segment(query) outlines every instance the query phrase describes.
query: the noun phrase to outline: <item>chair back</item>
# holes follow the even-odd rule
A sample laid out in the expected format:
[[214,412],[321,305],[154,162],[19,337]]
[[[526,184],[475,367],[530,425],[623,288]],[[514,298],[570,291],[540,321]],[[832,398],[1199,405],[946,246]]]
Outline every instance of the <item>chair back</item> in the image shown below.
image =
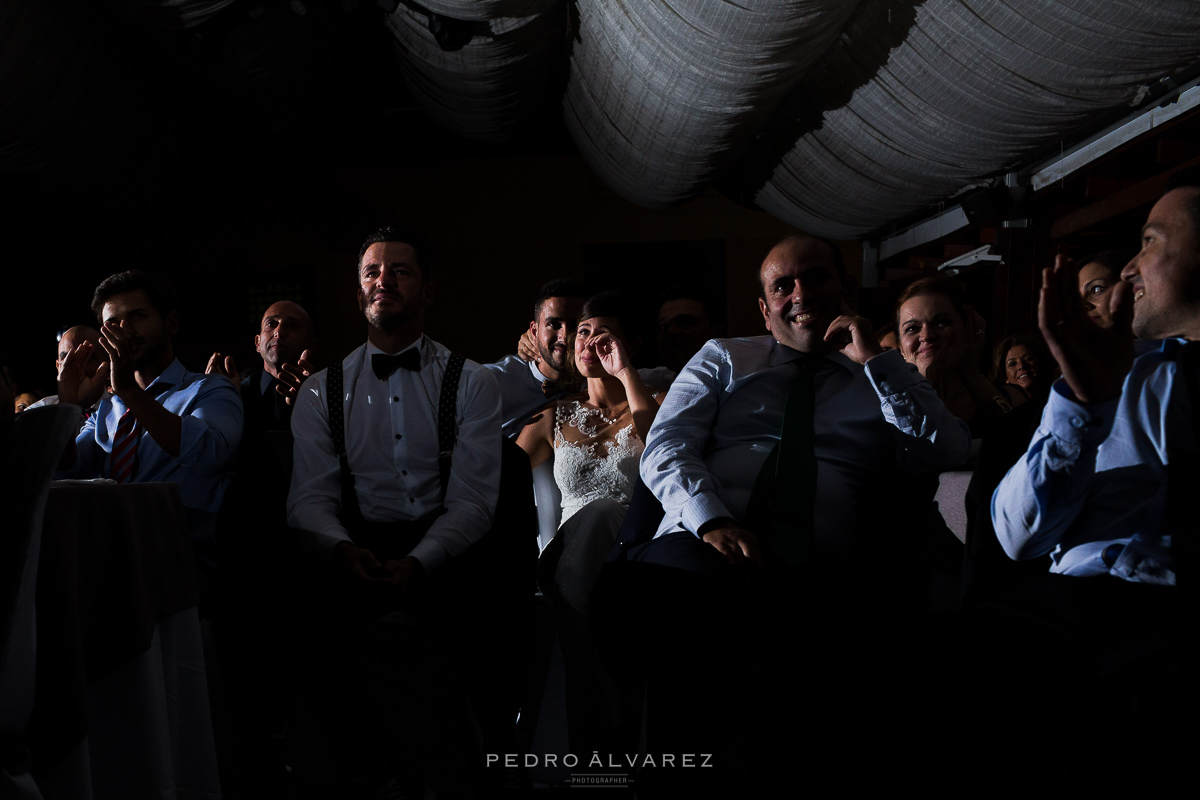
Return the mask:
[[960,541],[965,541],[967,526],[966,495],[973,473],[969,471],[951,471],[940,474],[939,485],[936,495],[938,507],[947,526]]

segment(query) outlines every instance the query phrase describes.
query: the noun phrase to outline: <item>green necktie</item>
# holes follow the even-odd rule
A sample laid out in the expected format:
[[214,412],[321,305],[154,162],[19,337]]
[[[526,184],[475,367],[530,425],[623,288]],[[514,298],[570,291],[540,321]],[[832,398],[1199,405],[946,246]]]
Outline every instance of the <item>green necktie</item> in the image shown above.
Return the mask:
[[815,411],[815,375],[821,363],[820,359],[796,361],[799,373],[788,389],[779,442],[769,455],[759,474],[751,497],[749,517],[756,522],[764,546],[793,566],[799,566],[808,560],[814,533],[813,513],[817,484],[817,463],[815,449],[814,415]]

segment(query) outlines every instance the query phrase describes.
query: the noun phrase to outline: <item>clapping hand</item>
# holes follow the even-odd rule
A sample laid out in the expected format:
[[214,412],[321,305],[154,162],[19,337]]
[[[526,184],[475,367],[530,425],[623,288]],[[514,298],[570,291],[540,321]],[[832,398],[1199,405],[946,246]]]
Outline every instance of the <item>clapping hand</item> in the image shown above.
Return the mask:
[[88,341],[84,341],[71,350],[61,364],[58,375],[58,394],[60,403],[87,406],[103,393],[108,384],[110,365],[108,361],[102,362],[92,376],[87,375],[86,366],[95,349],[96,345]]
[[117,324],[110,321],[104,323],[101,329],[100,344],[108,354],[109,376],[113,392],[125,401],[130,390],[139,389],[135,375],[136,370],[135,359],[132,353],[134,346],[128,333]]
[[1114,324],[1108,329],[1100,328],[1090,319],[1077,291],[1079,270],[1072,259],[1058,255],[1053,266],[1044,270],[1038,309],[1039,328],[1069,387],[1080,402],[1086,404],[1103,402],[1118,397],[1133,360],[1132,320],[1133,316],[1132,288],[1128,282],[1120,281],[1115,285],[1108,300]]
[[276,387],[276,391],[283,396],[288,405],[293,405],[302,384],[315,370],[309,359],[309,353],[306,349],[301,354],[296,364],[282,363],[278,377],[280,382]]
[[223,358],[221,353],[214,353],[210,358],[205,371],[206,374],[219,374],[228,377],[235,385],[240,387],[241,381],[241,375],[232,356],[228,356]]

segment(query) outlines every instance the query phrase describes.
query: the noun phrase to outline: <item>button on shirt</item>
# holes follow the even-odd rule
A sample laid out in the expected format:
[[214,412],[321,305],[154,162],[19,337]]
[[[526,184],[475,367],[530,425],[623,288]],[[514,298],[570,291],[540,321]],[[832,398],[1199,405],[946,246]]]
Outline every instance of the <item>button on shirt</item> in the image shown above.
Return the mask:
[[[442,508],[438,459],[437,419],[442,380],[450,351],[425,336],[412,346],[421,350],[420,371],[399,368],[383,382],[372,373],[370,356],[383,352],[368,342],[343,359],[345,397],[341,398],[344,407],[347,454],[363,519],[374,522],[416,520]],[[501,446],[500,393],[492,374],[474,362],[466,361],[458,388],[456,418],[458,433],[445,500],[446,513],[439,517],[411,553],[430,572],[483,536],[490,527],[498,496]],[[337,516],[341,507],[340,467],[330,433],[326,402],[326,370],[309,378],[302,386],[293,412],[294,468],[288,506],[289,525],[309,533],[309,546],[327,553],[340,541],[353,541]]]
[[1120,398],[1105,403],[1088,405],[1077,403],[1063,380],[1055,384],[1027,453],[1012,467],[992,496],[992,516],[998,539],[1011,558],[1032,558],[1052,553],[1052,572],[1075,576],[1110,575],[1136,582],[1173,584],[1175,579],[1169,535],[1166,531],[1168,442],[1192,442],[1191,414],[1174,357],[1184,340],[1165,340],[1159,350],[1138,357],[1125,381]]
[[[665,515],[657,536],[684,528],[695,534],[707,521],[720,517],[744,519],[757,474],[779,439],[787,392],[799,372],[795,362],[806,356],[765,337],[710,340],[676,378],[650,431],[641,465],[642,479],[663,504]],[[874,480],[881,466],[898,458],[904,466],[916,472],[954,468],[965,459],[971,439],[966,425],[947,411],[931,385],[896,352],[891,350],[871,359],[866,369],[836,351],[825,357],[815,376],[815,449],[818,462],[817,508],[813,511],[817,544],[827,552],[841,552],[851,544],[840,534],[855,530],[858,504],[869,501]]]
[[[235,453],[241,437],[243,422],[243,408],[238,389],[227,377],[188,372],[177,358],[146,389],[167,410],[181,418],[180,452],[178,456],[169,456],[144,428],[138,442],[136,469],[132,479],[137,482],[171,481],[179,485],[192,536],[197,545],[197,556],[205,560],[214,559],[216,517],[232,477]],[[120,397],[106,395],[96,412],[87,420],[76,441],[79,455],[76,464],[64,477],[108,477],[108,462],[119,421],[127,408]]]

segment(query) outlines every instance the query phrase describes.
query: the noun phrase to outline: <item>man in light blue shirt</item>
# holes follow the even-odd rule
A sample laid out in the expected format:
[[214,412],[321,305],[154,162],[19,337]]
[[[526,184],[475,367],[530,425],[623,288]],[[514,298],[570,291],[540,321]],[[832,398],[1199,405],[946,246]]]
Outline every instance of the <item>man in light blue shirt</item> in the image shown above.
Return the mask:
[[[114,394],[105,398],[77,436],[75,459],[65,477],[112,478],[121,482],[173,482],[179,484],[200,572],[202,595],[209,589],[217,563],[215,521],[232,475],[232,468],[242,429],[243,411],[237,388],[226,377],[188,372],[174,356],[172,337],[179,327],[178,303],[173,289],[161,278],[132,270],[110,276],[96,288],[92,306],[101,325],[99,346],[84,340],[65,357],[58,382],[59,402],[79,404],[109,382]],[[102,349],[106,362],[89,376],[85,365],[97,349]]]
[[709,341],[676,379],[649,434],[640,474],[666,511],[657,537],[683,530],[706,541],[731,563],[760,560],[758,537],[744,525],[757,475],[779,439],[788,390],[796,378],[796,364],[815,363],[815,453],[818,465],[814,526],[815,548],[830,555],[850,558],[863,513],[881,488],[874,483],[882,467],[899,462],[913,471],[924,472],[953,468],[965,460],[970,438],[966,426],[947,411],[931,385],[896,352],[881,351],[868,321],[849,312],[843,297],[841,268],[832,246],[814,237],[798,236],[784,240],[769,253],[760,272],[763,294],[759,305],[770,336]]
[[[992,514],[999,542],[1014,560],[1053,554],[1053,573],[1086,577],[1109,575],[1129,582],[1174,585],[1175,573],[1169,505],[1173,460],[1195,456],[1194,401],[1188,390],[1197,361],[1183,358],[1184,344],[1200,339],[1200,172],[1194,168],[1177,172],[1143,226],[1142,249],[1125,268],[1109,299],[1114,325],[1104,330],[1092,323],[1071,289],[1078,267],[1061,257],[1045,272],[1038,324],[1062,370],[1028,450],[999,485],[993,497]],[[1142,340],[1164,339],[1162,347],[1135,359],[1130,329]]]

